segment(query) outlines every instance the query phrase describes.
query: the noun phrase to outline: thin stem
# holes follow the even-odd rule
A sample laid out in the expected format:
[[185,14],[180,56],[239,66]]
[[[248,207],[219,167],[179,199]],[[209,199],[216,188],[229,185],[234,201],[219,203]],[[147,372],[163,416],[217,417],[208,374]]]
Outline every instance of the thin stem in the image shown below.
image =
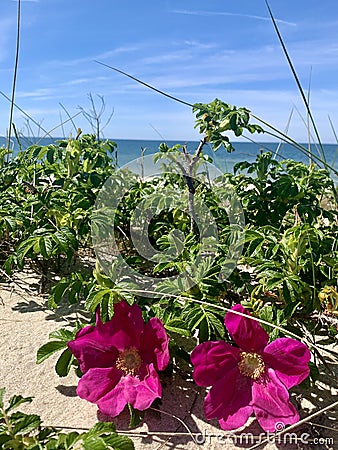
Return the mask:
[[9,122],[9,126],[7,144],[7,149],[9,152],[10,146],[11,136],[13,116],[16,85],[17,75],[19,56],[20,36],[21,20],[21,0],[18,0],[17,21],[17,27],[16,48],[15,61],[13,79],[12,91],[11,102]]
[[331,352],[330,351],[318,346],[310,341],[306,338],[301,337],[290,331],[280,326],[262,319],[249,315],[240,312],[227,307],[216,304],[210,303],[194,298],[187,297],[180,295],[172,294],[165,292],[137,289],[129,289],[128,292],[137,294],[142,295],[143,293],[152,294],[157,297],[162,296],[166,297],[175,298],[182,301],[187,301],[208,306],[235,314],[263,324],[276,329],[283,332],[283,333],[303,342],[316,349],[325,352],[331,356]]
[[[279,139],[282,137],[285,141],[285,142],[289,143],[306,155],[309,156],[309,151],[305,147],[298,143],[293,139],[270,124],[263,119],[251,113],[252,117],[271,129],[275,133],[264,130],[265,133],[270,135]],[[328,170],[330,170],[338,176],[338,171],[331,165],[326,162],[326,160],[313,154],[312,155],[313,159],[319,161]]]
[[[314,413],[292,425],[286,428],[281,431],[274,434],[273,436],[275,440],[276,441],[277,441],[276,437],[280,436],[285,433],[289,433],[292,430],[297,428],[301,425],[318,416],[325,412],[338,406],[338,400],[330,405],[327,406]],[[251,447],[247,450],[253,450],[269,442],[269,439],[266,439]]]
[[14,437],[13,430],[13,428],[11,424],[8,416],[6,412],[5,408],[0,408],[1,414],[2,412],[2,417],[5,422],[6,425],[9,433],[12,436],[10,437]]
[[43,128],[43,127],[21,108],[14,102],[11,102],[11,100],[6,94],[1,91],[0,90],[0,95],[1,95],[7,100],[12,103],[15,107],[17,109],[26,117],[36,125],[45,133],[51,137],[53,137],[49,134],[50,133]]

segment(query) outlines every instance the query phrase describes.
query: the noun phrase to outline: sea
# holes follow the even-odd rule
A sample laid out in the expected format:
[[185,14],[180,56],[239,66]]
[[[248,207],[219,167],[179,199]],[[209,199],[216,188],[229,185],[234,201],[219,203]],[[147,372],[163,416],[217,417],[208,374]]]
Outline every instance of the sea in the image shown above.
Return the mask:
[[[310,160],[308,151],[303,151],[296,147],[290,144],[282,142],[250,142],[236,141],[232,142],[235,152],[228,153],[223,147],[214,152],[209,144],[206,144],[203,151],[211,157],[215,166],[223,172],[231,173],[235,164],[242,161],[253,162],[261,151],[270,151],[277,160],[291,159],[309,164]],[[117,139],[112,138],[111,140],[117,143],[118,166],[121,167],[135,159],[139,158],[142,154],[149,155],[156,153],[160,144],[164,141],[170,147],[179,144],[187,146],[188,151],[193,152],[199,145],[198,141],[171,140],[169,141],[157,140]],[[338,183],[338,144],[323,144],[322,146],[325,157],[326,167],[328,168],[333,179]],[[23,148],[26,148],[31,145],[39,145],[43,146],[51,144],[63,139],[64,138],[29,138],[21,137],[20,141]],[[322,152],[318,145],[310,145],[303,143],[302,145],[306,150],[310,149],[313,156],[311,160],[316,163],[319,167],[324,167]],[[19,150],[19,145],[14,138],[11,143],[12,156],[15,156]],[[6,139],[0,136],[0,148],[6,146]]]

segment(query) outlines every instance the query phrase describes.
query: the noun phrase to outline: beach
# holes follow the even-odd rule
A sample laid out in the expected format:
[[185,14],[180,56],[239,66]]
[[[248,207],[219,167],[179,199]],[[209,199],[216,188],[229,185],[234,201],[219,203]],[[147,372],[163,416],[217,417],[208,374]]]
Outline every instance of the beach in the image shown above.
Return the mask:
[[[48,341],[48,334],[74,321],[81,312],[74,306],[63,306],[55,311],[49,309],[46,303],[47,297],[37,293],[37,276],[31,272],[16,273],[8,282],[3,281],[0,285],[1,335],[0,358],[1,362],[0,379],[0,386],[6,388],[6,398],[15,394],[34,398],[31,404],[20,406],[19,410],[40,415],[43,421],[43,425],[64,428],[65,432],[90,428],[99,420],[110,420],[98,413],[97,406],[79,398],[76,394],[77,378],[73,370],[66,378],[60,378],[55,372],[54,366],[58,355],[50,357],[40,365],[36,365],[36,353],[39,347]],[[152,450],[169,449],[219,449],[250,448],[253,444],[264,440],[262,430],[254,419],[246,427],[236,431],[235,436],[220,429],[216,420],[206,421],[203,410],[204,389],[197,386],[191,378],[188,367],[186,372],[164,373],[161,377],[163,388],[163,399],[146,412],[143,424],[135,429],[128,429],[129,415],[126,410],[114,420],[117,430],[131,436],[137,450],[146,449]],[[322,449],[336,449],[338,437],[338,407],[309,420],[314,425],[304,424],[295,429],[293,437],[279,438],[282,442],[274,444],[270,435],[270,441],[259,448],[271,450]],[[315,388],[307,391],[294,389],[292,399],[300,411],[302,419],[338,400],[338,391],[332,385],[332,378],[326,373],[320,377]],[[186,429],[179,419],[185,423]]]

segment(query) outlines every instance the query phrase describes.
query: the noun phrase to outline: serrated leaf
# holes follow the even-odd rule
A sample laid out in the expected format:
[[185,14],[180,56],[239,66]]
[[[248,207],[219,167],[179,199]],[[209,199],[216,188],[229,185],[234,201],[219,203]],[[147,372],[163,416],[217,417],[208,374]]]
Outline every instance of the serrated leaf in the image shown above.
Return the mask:
[[111,289],[102,289],[100,290],[92,291],[89,295],[86,300],[85,307],[85,309],[94,313],[97,307],[104,298],[105,296],[109,296],[109,298],[112,294],[112,293]]
[[187,325],[186,322],[180,319],[171,319],[173,320],[169,320],[165,325],[165,328],[169,331],[171,331],[179,334],[185,336],[191,336],[191,333],[189,329],[187,329]]
[[48,358],[54,353],[66,347],[66,343],[63,341],[52,341],[43,345],[38,349],[37,354],[37,359],[36,363],[39,364],[41,363]]
[[84,439],[83,442],[83,446],[84,450],[104,450],[108,449],[108,447],[103,438],[90,436],[90,437]]
[[16,408],[20,405],[24,403],[31,403],[33,397],[23,397],[20,395],[15,395],[11,397],[9,401],[9,405],[6,409],[6,413]]
[[112,422],[97,422],[89,431],[87,434],[88,438],[90,436],[100,436],[101,434],[108,433],[115,433],[116,429],[115,424]]
[[118,435],[114,435],[109,437],[105,439],[106,443],[115,450],[134,450],[134,444],[132,440],[129,437],[125,436]]
[[13,434],[16,435],[22,435],[27,434],[38,428],[41,424],[41,418],[37,415],[28,415],[20,413],[14,413],[11,417],[11,421],[15,423],[14,427],[13,428]]
[[50,333],[49,336],[50,339],[55,339],[66,342],[66,343],[74,339],[75,335],[75,332],[62,328],[63,329],[56,330]]
[[196,329],[204,317],[203,311],[197,306],[194,306],[188,313],[185,318],[187,321],[189,327],[192,331]]

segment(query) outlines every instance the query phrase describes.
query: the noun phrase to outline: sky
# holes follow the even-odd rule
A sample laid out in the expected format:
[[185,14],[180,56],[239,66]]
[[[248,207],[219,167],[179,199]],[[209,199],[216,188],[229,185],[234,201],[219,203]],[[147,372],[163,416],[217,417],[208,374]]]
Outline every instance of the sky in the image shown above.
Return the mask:
[[[293,139],[303,142],[308,141],[307,116],[298,89],[280,45],[264,0],[210,1],[192,0],[134,1],[96,0],[22,0],[20,44],[15,102],[22,111],[15,109],[14,122],[20,133],[41,136],[45,133],[24,115],[23,111],[53,135],[67,137],[76,133],[74,126],[82,128],[84,133],[92,132],[91,125],[81,113],[82,108],[88,112],[91,108],[90,94],[99,110],[101,98],[106,102],[101,125],[111,119],[102,132],[105,137],[118,139],[197,140],[201,137],[194,128],[194,116],[190,107],[166,98],[126,77],[97,63],[97,61],[118,68],[171,95],[193,104],[197,102],[207,103],[216,98],[236,106],[245,106],[257,116],[282,131],[287,131]],[[338,135],[338,2],[334,0],[317,1],[311,0],[270,0],[270,5],[305,92],[309,95],[311,110],[323,143],[335,143],[329,117]],[[17,26],[17,0],[0,0],[0,135],[5,136],[8,128],[10,103],[4,96],[11,97],[12,88]],[[261,142],[273,139],[268,135],[253,137]],[[61,122],[79,113],[72,121],[60,126]]]

